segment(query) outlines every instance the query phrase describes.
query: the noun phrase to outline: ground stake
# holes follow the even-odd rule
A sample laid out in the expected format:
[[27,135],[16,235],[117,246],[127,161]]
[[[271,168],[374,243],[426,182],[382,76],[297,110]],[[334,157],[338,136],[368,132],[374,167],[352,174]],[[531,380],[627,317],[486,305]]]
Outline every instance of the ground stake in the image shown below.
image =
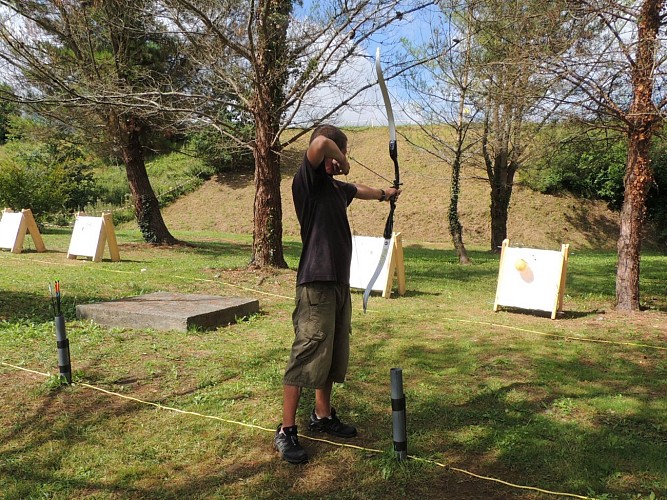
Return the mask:
[[407,456],[406,411],[406,402],[403,390],[402,368],[393,368],[390,370],[391,384],[391,394],[393,427],[393,443],[396,454],[399,461],[405,460]]
[[60,377],[65,379],[69,385],[72,383],[69,343],[66,335],[64,315],[57,315],[55,318],[56,340],[58,353],[58,361]]

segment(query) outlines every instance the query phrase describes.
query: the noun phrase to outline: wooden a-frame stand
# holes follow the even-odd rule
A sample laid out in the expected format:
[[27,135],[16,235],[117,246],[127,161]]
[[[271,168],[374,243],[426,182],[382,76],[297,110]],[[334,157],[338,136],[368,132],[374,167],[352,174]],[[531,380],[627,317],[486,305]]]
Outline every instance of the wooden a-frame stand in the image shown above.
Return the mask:
[[118,249],[114,226],[111,213],[106,212],[100,217],[87,216],[81,211],[76,218],[67,255],[67,259],[75,259],[79,256],[90,257],[94,262],[98,262],[102,260],[105,246],[108,242],[110,256],[112,261],[120,261],[120,257]]
[[23,249],[23,245],[26,233],[29,233],[34,243],[36,252],[45,252],[46,249],[33,215],[30,209],[24,209],[20,212],[13,212],[10,208],[5,208],[0,221],[0,248],[8,249],[13,253],[21,253]]
[[398,287],[398,295],[404,295],[406,290],[404,256],[402,244],[402,237],[400,232],[394,232],[392,236],[393,243],[390,248],[388,257],[389,263],[387,278],[382,294],[383,298],[390,298],[394,279],[395,275],[396,276]]
[[[378,256],[384,242],[383,238],[363,236],[353,236],[355,248],[353,254],[350,273],[350,284],[351,288],[364,290],[371,277],[371,275],[378,263]],[[395,276],[398,284],[398,295],[404,295],[406,290],[404,259],[401,232],[394,232],[392,237],[382,272],[378,276],[372,288],[374,292],[381,292],[383,298],[390,298]]]

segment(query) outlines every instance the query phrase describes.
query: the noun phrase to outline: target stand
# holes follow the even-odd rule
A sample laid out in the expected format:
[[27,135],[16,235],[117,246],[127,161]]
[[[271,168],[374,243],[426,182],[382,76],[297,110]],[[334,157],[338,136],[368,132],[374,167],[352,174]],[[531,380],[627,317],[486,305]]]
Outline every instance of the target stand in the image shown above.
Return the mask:
[[14,253],[22,253],[24,241],[26,234],[30,234],[34,243],[36,252],[45,252],[46,250],[44,243],[33,215],[31,209],[24,209],[20,212],[13,212],[10,208],[5,208],[0,219],[0,249],[7,249]]
[[[378,264],[384,243],[384,239],[380,237],[361,236],[353,235],[352,240],[353,249],[350,270],[350,287],[354,289],[365,290]],[[390,298],[395,278],[397,283],[398,294],[402,296],[406,291],[406,285],[402,237],[400,232],[393,232],[392,237],[384,264],[372,287],[372,291],[381,293],[383,298]]]
[[509,247],[509,240],[505,239],[502,244],[496,295],[493,310],[497,312],[500,307],[509,307],[539,311],[546,311],[551,313],[551,319],[555,319],[558,312],[562,312],[562,305],[565,287],[569,245],[563,244],[560,251],[555,251],[516,247]]
[[107,212],[103,213],[101,217],[86,216],[84,212],[80,212],[76,217],[67,255],[67,259],[75,259],[79,256],[87,257],[91,258],[93,262],[98,262],[102,261],[105,247],[108,244],[111,261],[115,262],[120,261],[120,257],[111,213]]

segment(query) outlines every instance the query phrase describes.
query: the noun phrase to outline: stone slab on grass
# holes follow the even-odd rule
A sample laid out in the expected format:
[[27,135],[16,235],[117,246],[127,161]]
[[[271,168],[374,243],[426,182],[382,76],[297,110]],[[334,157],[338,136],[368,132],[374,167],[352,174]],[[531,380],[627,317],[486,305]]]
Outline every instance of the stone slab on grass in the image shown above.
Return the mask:
[[99,324],[104,326],[125,328],[186,331],[190,328],[212,329],[232,323],[238,318],[259,312],[259,304],[258,300],[235,297],[226,297],[207,295],[183,294],[164,292],[157,292],[149,294],[106,302],[80,305],[76,305],[76,316],[80,319],[90,319]]

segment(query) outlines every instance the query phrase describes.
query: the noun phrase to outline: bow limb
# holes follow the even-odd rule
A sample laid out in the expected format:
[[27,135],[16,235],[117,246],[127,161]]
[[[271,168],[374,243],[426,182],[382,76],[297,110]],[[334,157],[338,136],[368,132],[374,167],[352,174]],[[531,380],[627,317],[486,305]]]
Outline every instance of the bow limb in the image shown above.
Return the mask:
[[[380,49],[377,47],[375,64],[378,81],[385,105],[387,115],[389,131],[389,153],[394,165],[394,180],[392,185],[395,189],[399,189],[400,185],[400,175],[398,159],[398,151],[396,137],[396,131],[394,118],[388,91],[384,78],[381,65],[380,54]],[[363,309],[365,313],[372,288],[380,274],[384,266],[387,256],[393,233],[393,221],[396,204],[396,199],[394,195],[390,200],[390,210],[386,222],[383,234],[384,241],[378,264],[363,294]]]

